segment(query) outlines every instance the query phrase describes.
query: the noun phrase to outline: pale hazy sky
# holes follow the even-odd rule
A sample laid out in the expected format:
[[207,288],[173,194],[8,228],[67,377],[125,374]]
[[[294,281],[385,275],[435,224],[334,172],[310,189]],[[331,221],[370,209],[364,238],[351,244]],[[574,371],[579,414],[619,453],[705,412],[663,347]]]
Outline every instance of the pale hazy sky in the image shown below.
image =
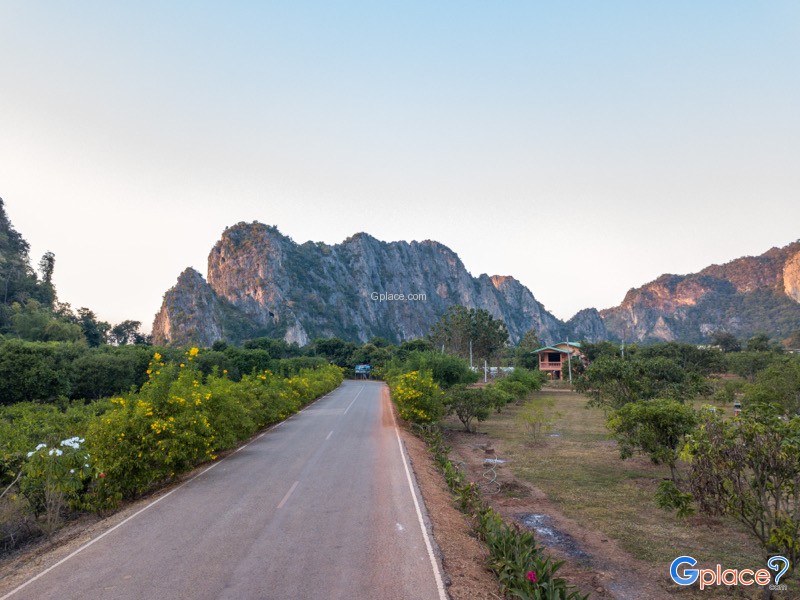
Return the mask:
[[437,239],[457,252],[471,273],[513,274],[556,316],[567,319],[580,308],[618,305],[627,290],[667,272],[684,273],[800,239],[800,3],[715,1],[656,2],[542,2],[528,1],[276,2],[48,2],[0,1],[0,194],[15,226],[30,243],[34,262],[48,249],[57,255],[55,281],[60,300],[91,308],[107,320],[138,319],[149,329],[163,294],[187,265],[205,273],[207,254],[227,224],[255,220],[274,225],[297,241],[338,242],[360,230],[383,240]]

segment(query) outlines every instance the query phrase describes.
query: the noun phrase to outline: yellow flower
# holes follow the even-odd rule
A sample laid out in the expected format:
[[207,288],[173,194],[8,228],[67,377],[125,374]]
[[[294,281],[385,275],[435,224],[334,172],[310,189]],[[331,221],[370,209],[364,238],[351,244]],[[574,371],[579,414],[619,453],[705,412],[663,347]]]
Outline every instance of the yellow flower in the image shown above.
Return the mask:
[[162,357],[159,353],[155,353],[154,356],[154,360],[159,361],[160,361]]
[[194,357],[198,355],[199,351],[200,350],[196,347],[192,347],[189,352],[190,357]]
[[184,362],[183,364],[182,362],[180,365],[180,368],[184,368],[185,366]]

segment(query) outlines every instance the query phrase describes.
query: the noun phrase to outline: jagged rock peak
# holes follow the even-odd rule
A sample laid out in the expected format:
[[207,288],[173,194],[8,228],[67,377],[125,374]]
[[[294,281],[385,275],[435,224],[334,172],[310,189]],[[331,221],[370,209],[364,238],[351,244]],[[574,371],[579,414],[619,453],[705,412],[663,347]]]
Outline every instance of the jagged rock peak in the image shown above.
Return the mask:
[[[454,251],[433,240],[384,242],[360,232],[335,245],[309,241],[299,245],[274,227],[256,223],[239,223],[226,229],[208,256],[208,283],[182,275],[177,285],[165,294],[164,303],[154,325],[155,339],[175,343],[188,343],[189,338],[207,343],[219,339],[234,341],[265,334],[304,344],[316,337],[337,336],[362,342],[376,335],[399,341],[424,336],[451,304],[484,309],[506,322],[513,343],[532,327],[545,342],[562,338],[564,324],[545,310],[526,287],[510,276],[472,277]],[[416,300],[379,301],[380,294],[413,295]]]

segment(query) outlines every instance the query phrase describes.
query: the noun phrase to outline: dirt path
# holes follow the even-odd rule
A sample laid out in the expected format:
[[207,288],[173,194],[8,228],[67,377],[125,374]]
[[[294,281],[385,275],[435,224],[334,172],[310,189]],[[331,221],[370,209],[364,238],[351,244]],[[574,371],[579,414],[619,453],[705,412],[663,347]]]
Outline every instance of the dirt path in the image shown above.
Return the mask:
[[510,522],[514,521],[534,528],[537,540],[549,548],[554,556],[566,561],[559,574],[594,598],[612,598],[620,600],[665,600],[676,597],[657,582],[665,576],[651,565],[632,556],[620,548],[615,541],[566,517],[551,503],[543,492],[531,484],[514,476],[508,465],[500,464],[493,469],[484,461],[505,455],[502,443],[483,434],[448,432],[448,444],[453,448],[450,455],[452,462],[462,462],[471,480],[480,483],[486,500]]

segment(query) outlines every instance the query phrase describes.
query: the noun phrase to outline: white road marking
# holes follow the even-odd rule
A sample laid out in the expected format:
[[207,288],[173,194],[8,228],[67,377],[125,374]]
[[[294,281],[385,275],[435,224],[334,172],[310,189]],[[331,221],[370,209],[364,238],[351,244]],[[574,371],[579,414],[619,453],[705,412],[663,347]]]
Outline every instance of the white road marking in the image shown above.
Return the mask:
[[[51,566],[9,592],[0,598],[0,600],[6,600],[29,585],[91,546],[112,532],[163,500],[191,482],[200,477],[226,460],[235,453],[245,448],[261,438],[269,431],[276,428],[285,422],[285,420],[266,430],[249,442],[241,446],[233,453],[229,455],[205,469],[193,477],[182,483],[172,490],[150,503],[111,528],[94,538]],[[279,508],[283,505],[299,482],[295,483],[277,508]],[[319,400],[328,396],[327,395],[315,400],[299,412],[303,412]]]
[[326,441],[330,439],[333,434],[333,429],[327,436],[325,439],[326,439]]
[[300,481],[295,481],[294,483],[286,494],[278,505],[277,508],[278,509],[282,508],[287,501],[298,485]]
[[365,387],[366,386],[362,386],[356,395],[348,406],[345,410],[343,414],[344,415],[346,415],[349,410],[355,402],[358,397]]
[[435,557],[429,536],[420,507],[414,487],[408,463],[408,459],[404,451],[396,421],[392,410],[392,419],[401,456],[407,479],[413,500],[419,523],[423,536],[430,561],[434,574],[440,600],[448,600],[441,575],[439,569],[438,563]]

